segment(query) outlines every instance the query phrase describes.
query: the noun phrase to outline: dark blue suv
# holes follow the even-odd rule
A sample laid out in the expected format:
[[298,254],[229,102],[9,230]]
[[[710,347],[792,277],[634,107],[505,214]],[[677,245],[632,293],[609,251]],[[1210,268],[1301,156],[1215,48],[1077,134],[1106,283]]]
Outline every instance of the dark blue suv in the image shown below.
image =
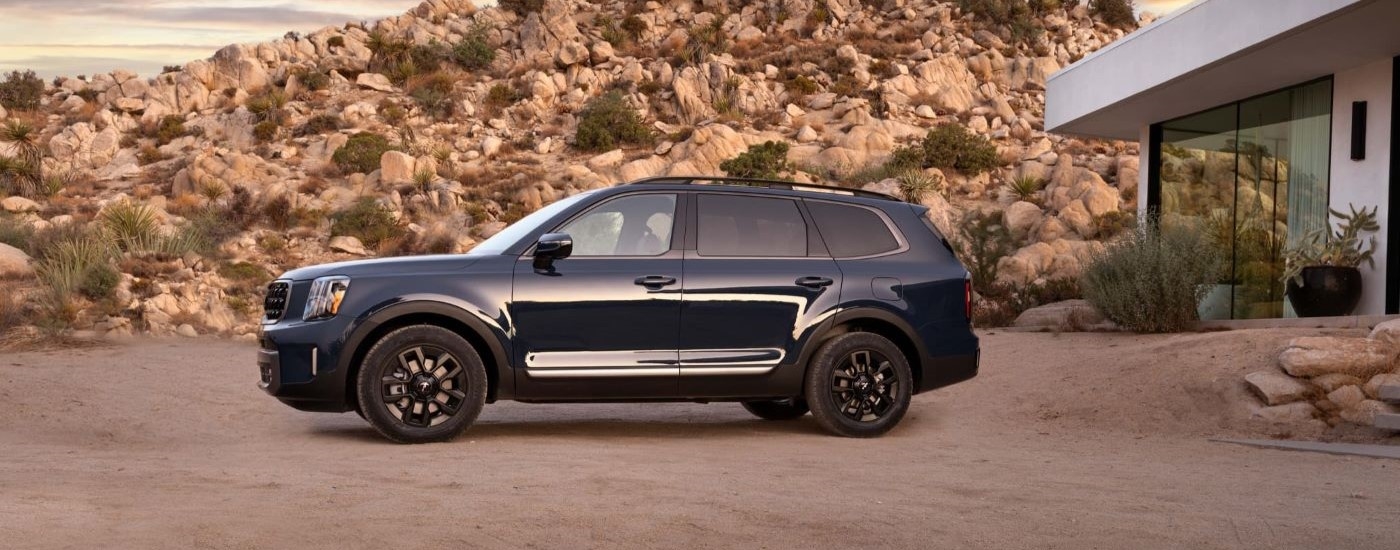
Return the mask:
[[971,327],[969,274],[926,217],[926,209],[877,193],[765,180],[665,176],[578,194],[551,204],[489,238],[464,255],[384,259],[314,266],[288,272],[268,287],[259,361],[262,388],[283,402],[302,411],[357,412],[389,440],[411,443],[447,440],[468,428],[487,402],[734,401],[764,419],[793,419],[811,411],[821,427],[840,436],[867,437],[884,434],[903,417],[914,395],[976,376],[980,344]]

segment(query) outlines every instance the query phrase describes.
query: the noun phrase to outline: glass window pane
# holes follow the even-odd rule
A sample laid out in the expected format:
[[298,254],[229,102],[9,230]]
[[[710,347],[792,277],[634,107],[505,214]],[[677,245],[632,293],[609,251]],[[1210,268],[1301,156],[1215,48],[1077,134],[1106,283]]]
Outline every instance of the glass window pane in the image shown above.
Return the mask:
[[574,245],[573,256],[579,257],[594,256],[657,256],[669,251],[675,211],[676,196],[672,194],[645,194],[628,196],[609,201],[566,224],[558,231],[571,235]]
[[819,201],[807,201],[808,208],[832,256],[839,258],[848,258],[875,255],[893,251],[899,248],[898,241],[882,218],[876,213],[866,208]]
[[750,196],[700,194],[698,200],[698,229],[697,252],[702,256],[802,257],[807,255],[807,227],[796,204],[793,200]]

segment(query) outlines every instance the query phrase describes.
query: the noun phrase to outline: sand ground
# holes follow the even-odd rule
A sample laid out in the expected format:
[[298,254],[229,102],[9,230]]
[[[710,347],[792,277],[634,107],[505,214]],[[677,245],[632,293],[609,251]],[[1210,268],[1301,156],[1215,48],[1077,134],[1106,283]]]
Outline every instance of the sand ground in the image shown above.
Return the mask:
[[[1287,338],[1319,331],[1277,330],[1159,336],[985,333],[983,375],[965,384],[919,396],[902,426],[880,440],[848,440],[824,436],[810,418],[779,423],[755,420],[735,404],[585,405],[489,404],[476,427],[451,443],[409,447],[384,443],[358,416],[299,413],[258,392],[251,346],[216,340],[142,341],[110,347],[0,354],[0,548],[506,548],[649,547],[718,548],[1387,548],[1399,545],[1400,462],[1265,450],[1208,442],[1210,436],[1308,436],[1249,421],[1241,375],[1267,364]],[[1352,431],[1320,434],[1327,438],[1400,443],[1379,433]]]

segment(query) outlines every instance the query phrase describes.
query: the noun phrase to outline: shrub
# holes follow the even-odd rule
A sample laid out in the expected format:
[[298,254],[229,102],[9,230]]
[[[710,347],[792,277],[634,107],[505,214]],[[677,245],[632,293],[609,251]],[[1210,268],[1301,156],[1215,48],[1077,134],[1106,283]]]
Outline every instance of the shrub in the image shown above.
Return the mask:
[[297,136],[317,135],[339,131],[343,125],[343,121],[339,116],[331,114],[323,114],[312,117],[306,121],[296,132]]
[[990,288],[995,284],[998,274],[998,262],[1015,251],[1015,241],[1005,224],[1002,211],[987,211],[972,210],[966,214],[959,225],[956,242],[960,258],[970,272],[975,290]]
[[1013,42],[1021,42],[1035,38],[1043,30],[1035,21],[1036,7],[1045,7],[1046,3],[1042,0],[1035,3],[1039,6],[1033,6],[1025,0],[960,0],[960,7],[964,10],[989,21],[993,24],[1006,27]]
[[188,135],[188,130],[184,127],[185,118],[177,115],[168,115],[163,117],[156,123],[147,129],[147,136],[156,140],[158,144],[163,145],[167,144],[176,139]]
[[728,175],[732,177],[737,177],[767,179],[777,179],[780,173],[792,170],[787,158],[789,146],[786,142],[768,141],[764,143],[751,146],[743,153],[734,158],[722,162],[719,167]]
[[1044,15],[1062,9],[1063,5],[1062,0],[1029,0],[1028,3],[1030,10],[1037,15]]
[[380,160],[384,153],[394,149],[385,137],[373,133],[363,132],[350,137],[346,144],[337,150],[333,155],[332,159],[341,169],[349,173],[369,173],[380,168]]
[[892,168],[901,169],[915,168],[920,169],[933,168],[954,169],[969,175],[975,175],[987,172],[999,165],[1000,161],[996,147],[984,137],[973,134],[958,124],[943,124],[929,131],[921,143],[896,150],[891,159],[890,164]]
[[1023,285],[995,283],[988,287],[977,289],[973,310],[974,324],[980,327],[998,327],[1009,326],[1026,310],[1048,304],[1082,298],[1078,280],[1067,278],[1055,278],[1040,282],[1033,282]]
[[588,151],[604,151],[613,149],[622,144],[643,144],[650,143],[652,138],[650,131],[643,123],[641,116],[628,104],[622,94],[616,91],[612,91],[591,100],[580,113],[574,144],[579,148]]
[[692,64],[703,63],[709,55],[722,53],[728,44],[728,35],[724,32],[723,27],[725,20],[724,16],[716,15],[712,21],[705,25],[691,28],[687,42],[681,56],[683,60]]
[[0,155],[0,190],[25,196],[38,196],[44,188],[43,149],[39,142],[39,130],[26,122],[16,119],[7,122],[0,130],[0,143],[6,144],[14,156]]
[[41,283],[47,287],[55,305],[67,305],[75,294],[80,294],[96,299],[106,297],[115,286],[115,282],[108,286],[111,279],[113,251],[108,243],[96,235],[86,234],[81,237],[56,243],[36,266],[36,272]]
[[1209,288],[1207,284],[1216,281],[1223,264],[1220,255],[1198,229],[1181,225],[1161,225],[1155,218],[1140,225],[1124,239],[1093,259],[1086,268],[1081,281],[1084,297],[1108,318],[1124,328],[1140,332],[1173,332],[1187,329],[1198,317],[1197,306]]
[[620,25],[621,30],[633,41],[639,40],[649,28],[648,24],[635,14],[625,17]]
[[488,28],[483,25],[477,25],[467,32],[461,40],[452,47],[451,58],[454,63],[468,70],[479,70],[489,67],[495,60],[497,53],[488,41],[487,32]]
[[941,179],[933,174],[929,174],[921,170],[911,170],[900,172],[896,177],[899,184],[899,188],[904,200],[909,203],[921,204],[928,191],[937,191],[942,184]]
[[331,231],[333,236],[352,236],[358,239],[367,247],[376,248],[384,242],[402,237],[405,231],[401,224],[395,219],[393,212],[373,199],[365,197],[356,202],[353,206],[333,214]]
[[1090,0],[1089,7],[1091,15],[1111,26],[1126,29],[1136,28],[1137,20],[1134,14],[1135,9],[1134,0]]
[[0,243],[6,244],[22,250],[26,248],[34,235],[34,231],[31,225],[4,215],[0,215]]
[[340,36],[333,36],[327,40],[327,46],[333,48],[338,48],[345,47],[345,42],[344,37]]
[[1005,185],[1007,189],[1013,197],[1020,201],[1024,201],[1039,204],[1039,194],[1044,184],[1044,180],[1031,176],[1022,175],[1014,178]]
[[99,226],[121,251],[143,250],[160,237],[160,223],[155,210],[148,206],[133,204],[125,201],[112,204],[101,211],[98,216]]
[[299,75],[299,80],[306,89],[313,91],[319,91],[329,89],[331,82],[329,74],[322,71],[316,70],[314,71],[307,71]]
[[262,93],[249,99],[247,103],[247,108],[259,122],[272,122],[281,125],[284,115],[283,109],[288,102],[286,94],[280,90],[271,88]]
[[183,70],[183,67],[179,65],[165,65],[162,70],[162,74],[179,72]]
[[511,11],[521,17],[526,17],[528,14],[541,11],[544,6],[544,0],[501,0],[497,2],[498,7]]
[[486,107],[489,111],[496,112],[505,107],[515,103],[522,99],[522,94],[518,93],[513,87],[505,83],[496,83],[489,89],[484,102]]
[[269,142],[275,140],[280,129],[279,125],[275,122],[271,121],[263,121],[255,125],[253,129],[253,136],[260,142]]
[[220,265],[217,272],[225,279],[234,284],[236,291],[249,292],[262,287],[268,283],[271,278],[270,274],[263,268],[247,262],[236,262]]
[[410,79],[407,86],[407,92],[418,104],[425,114],[440,119],[450,117],[454,110],[455,101],[454,88],[456,81],[449,75],[440,71]]
[[0,82],[0,105],[9,110],[32,111],[39,108],[44,89],[44,83],[31,69],[23,72],[13,71],[7,76],[4,82]]
[[167,159],[166,155],[160,151],[157,147],[148,144],[141,147],[137,156],[139,164],[143,166],[156,163],[161,162]]

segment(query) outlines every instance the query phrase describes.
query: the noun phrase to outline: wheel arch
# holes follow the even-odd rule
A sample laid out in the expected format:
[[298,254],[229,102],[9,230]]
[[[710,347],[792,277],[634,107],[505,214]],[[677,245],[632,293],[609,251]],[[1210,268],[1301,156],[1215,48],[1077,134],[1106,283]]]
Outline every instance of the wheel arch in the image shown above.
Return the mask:
[[415,325],[430,325],[445,328],[463,337],[475,349],[485,365],[488,382],[487,402],[512,396],[514,392],[514,379],[510,370],[507,351],[491,325],[459,306],[442,300],[429,298],[400,302],[380,309],[369,315],[351,332],[344,349],[350,352],[342,355],[342,366],[346,375],[345,391],[347,403],[359,408],[355,382],[362,362],[375,343],[394,330]]
[[868,307],[861,307],[841,311],[831,318],[827,328],[820,333],[804,351],[803,364],[804,379],[811,366],[811,360],[819,348],[833,337],[852,332],[870,332],[886,338],[896,345],[905,356],[914,379],[913,387],[916,393],[923,385],[926,350],[912,327],[895,313],[881,309]]

